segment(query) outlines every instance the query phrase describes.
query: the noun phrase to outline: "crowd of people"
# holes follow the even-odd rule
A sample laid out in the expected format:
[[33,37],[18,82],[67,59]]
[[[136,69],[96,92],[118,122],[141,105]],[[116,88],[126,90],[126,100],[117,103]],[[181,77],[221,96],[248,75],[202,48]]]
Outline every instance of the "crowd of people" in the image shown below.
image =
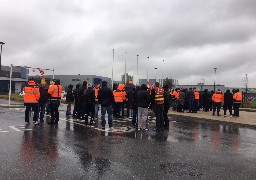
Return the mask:
[[[239,109],[242,99],[242,95],[237,88],[231,93],[229,89],[223,94],[219,89],[215,92],[213,91],[209,92],[206,88],[203,92],[199,92],[196,88],[183,89],[179,88],[172,90],[165,84],[162,88],[157,81],[153,86],[149,87],[145,84],[138,86],[130,86],[133,88],[129,88],[123,84],[115,85],[112,91],[108,86],[106,81],[104,81],[100,84],[96,84],[93,86],[85,81],[81,84],[83,85],[77,84],[74,90],[71,84],[67,87],[66,103],[67,102],[66,116],[71,116],[78,121],[84,120],[86,126],[93,126],[95,122],[99,117],[99,108],[101,111],[101,126],[102,130],[105,130],[106,122],[106,114],[108,114],[108,121],[109,129],[113,131],[113,117],[118,118],[122,118],[126,116],[132,120],[132,126],[140,130],[148,130],[148,110],[153,109],[156,119],[156,124],[154,130],[158,132],[161,131],[169,130],[168,112],[170,107],[174,110],[180,112],[197,113],[197,110],[212,111],[213,117],[217,111],[217,116],[220,116],[220,111],[223,101],[224,118],[228,109],[230,116],[239,117]],[[31,110],[34,111],[33,122],[36,126],[40,122],[44,122],[44,114],[46,113],[51,115],[49,124],[58,124],[59,118],[59,107],[63,89],[58,79],[54,79],[49,86],[43,81],[41,83],[38,87],[34,80],[29,80],[27,85],[24,89],[24,105],[26,106],[25,115],[25,122],[29,124],[29,114]],[[72,110],[72,104],[74,104],[73,111]]]
[[203,92],[199,92],[196,88],[189,88],[189,90],[180,88],[177,88],[171,93],[173,105],[173,110],[177,110],[177,112],[183,112],[187,109],[187,113],[197,113],[198,110],[203,110],[206,112],[212,111],[212,115],[215,116],[217,111],[217,116],[221,116],[220,111],[223,103],[224,117],[228,116],[227,115],[227,109],[229,112],[230,117],[239,117],[239,108],[241,104],[242,100],[242,93],[238,91],[240,90],[238,89],[234,89],[233,88],[232,93],[228,88],[224,94],[223,94],[221,90],[219,88],[216,92],[212,91],[209,92],[207,88]]

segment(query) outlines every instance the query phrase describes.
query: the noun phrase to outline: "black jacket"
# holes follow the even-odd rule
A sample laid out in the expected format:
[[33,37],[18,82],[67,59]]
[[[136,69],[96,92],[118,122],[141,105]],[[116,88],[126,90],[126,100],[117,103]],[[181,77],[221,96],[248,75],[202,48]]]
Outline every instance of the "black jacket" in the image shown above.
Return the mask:
[[232,105],[233,103],[233,96],[231,92],[230,91],[226,91],[228,92],[224,93],[224,105]]
[[112,90],[106,86],[104,86],[101,88],[100,89],[98,93],[98,100],[102,107],[106,107],[110,106],[114,104],[114,96]]
[[72,89],[68,89],[67,92],[66,98],[66,102],[74,102],[74,95]]
[[39,103],[46,103],[48,100],[48,88],[40,87],[39,90],[40,94]]
[[149,105],[151,100],[150,97],[150,95],[148,91],[146,90],[140,90],[137,95],[138,99],[138,107],[147,108],[148,108]]
[[211,94],[208,92],[203,92],[202,97],[203,104],[209,104],[211,100]]
[[194,99],[195,98],[194,91],[193,90],[189,90],[187,94],[187,99],[190,100]]
[[86,89],[85,85],[83,85],[83,86],[79,88],[78,95],[78,103],[84,103],[84,93]]
[[93,88],[90,87],[84,91],[84,96],[83,94],[84,98],[84,103],[87,104],[95,104],[95,92]]

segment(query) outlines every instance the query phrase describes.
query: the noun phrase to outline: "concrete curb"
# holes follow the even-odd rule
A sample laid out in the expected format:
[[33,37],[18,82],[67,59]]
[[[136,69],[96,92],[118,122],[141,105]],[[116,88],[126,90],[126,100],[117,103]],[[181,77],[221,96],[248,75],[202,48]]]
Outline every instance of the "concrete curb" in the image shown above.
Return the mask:
[[24,105],[22,104],[14,104],[12,105],[11,103],[10,107],[8,104],[0,104],[0,107],[5,108],[24,108]]
[[195,114],[193,113],[188,113],[190,114],[184,113],[178,113],[173,111],[169,111],[168,115],[173,116],[171,115],[177,116],[181,116],[185,118],[187,118],[186,117],[191,119],[191,118],[195,120],[200,120],[198,119],[209,121],[223,123],[237,124],[241,125],[248,126],[256,127],[256,121],[254,117],[254,115],[255,111],[251,112],[243,111],[242,117],[236,118],[232,117],[234,118],[225,117],[225,119],[222,115],[221,117],[213,116],[212,115],[208,113],[207,115],[203,115],[202,112],[199,112]]

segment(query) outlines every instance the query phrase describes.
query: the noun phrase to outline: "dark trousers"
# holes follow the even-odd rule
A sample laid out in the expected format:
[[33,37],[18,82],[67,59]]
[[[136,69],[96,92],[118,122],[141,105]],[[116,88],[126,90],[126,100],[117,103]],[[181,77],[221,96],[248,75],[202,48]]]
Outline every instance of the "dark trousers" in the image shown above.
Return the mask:
[[32,111],[34,111],[33,121],[38,121],[38,103],[26,103],[25,106],[26,106],[25,113],[25,122],[29,122],[29,114],[32,108]]
[[114,116],[116,117],[120,117],[121,109],[123,103],[121,102],[116,102],[114,108]]
[[214,116],[217,108],[217,114],[218,116],[220,111],[221,105],[221,103],[218,103],[214,102],[213,107],[213,114]]
[[241,104],[242,103],[234,103],[233,106],[234,112],[234,116],[239,117],[239,108]]
[[77,115],[78,107],[78,103],[79,102],[75,101],[73,112],[73,117],[76,117]]
[[164,128],[163,125],[163,117],[164,105],[162,104],[156,104],[155,107],[156,124],[156,130],[159,130]]
[[138,107],[134,107],[133,110],[133,115],[132,124],[133,126],[137,126],[138,124]]
[[169,124],[168,113],[169,107],[164,107],[163,116],[164,123],[164,127],[165,129],[169,129]]
[[92,117],[91,118],[91,119],[90,123],[91,125],[94,120],[95,113],[95,109],[94,104],[85,104],[85,108],[84,106],[85,110],[85,117],[84,115],[85,119],[85,124],[88,125],[88,116]]
[[189,99],[188,103],[189,105],[189,112],[193,112],[194,108],[193,109],[194,103],[193,105],[194,100],[193,99]]
[[45,103],[41,102],[38,104],[39,110],[38,109],[39,114],[38,112],[40,120],[43,121],[45,112],[46,105],[46,101]]
[[59,113],[58,109],[60,104],[60,101],[58,100],[51,100],[49,105],[50,105],[51,122],[52,123],[57,123],[59,120]]
[[232,115],[232,104],[224,104],[223,108],[224,110],[224,115],[226,115],[226,111],[229,110],[230,115]]
[[197,113],[198,109],[199,100],[195,99],[194,98],[193,105],[193,112]]
[[209,111],[209,103],[204,103],[203,107],[204,105],[204,111],[207,112]]
[[84,106],[83,102],[78,102],[77,107],[77,114],[76,118],[79,119],[83,119],[84,117],[85,112],[84,107]]

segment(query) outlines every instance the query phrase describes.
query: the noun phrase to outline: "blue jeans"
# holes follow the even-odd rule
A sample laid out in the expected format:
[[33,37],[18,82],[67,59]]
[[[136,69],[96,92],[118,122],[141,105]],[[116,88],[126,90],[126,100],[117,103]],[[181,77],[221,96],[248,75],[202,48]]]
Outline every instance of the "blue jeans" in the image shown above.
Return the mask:
[[101,115],[102,124],[101,122],[102,128],[105,128],[106,121],[105,119],[106,111],[108,114],[108,120],[109,128],[113,127],[112,123],[113,115],[113,111],[112,106],[109,106],[105,107],[101,107],[101,113],[102,117]]

